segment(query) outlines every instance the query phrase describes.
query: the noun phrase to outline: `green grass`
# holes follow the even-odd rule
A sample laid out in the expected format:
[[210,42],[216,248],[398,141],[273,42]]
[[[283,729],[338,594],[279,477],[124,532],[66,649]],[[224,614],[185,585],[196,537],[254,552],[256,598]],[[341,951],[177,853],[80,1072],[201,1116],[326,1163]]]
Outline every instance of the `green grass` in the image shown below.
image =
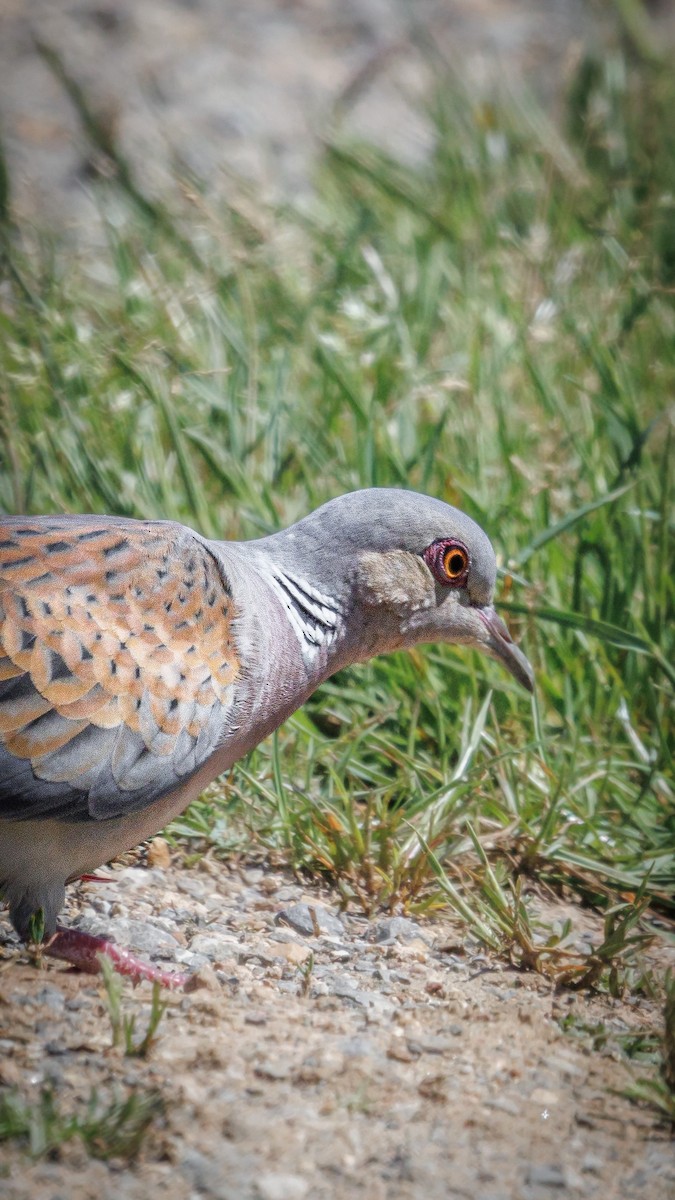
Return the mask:
[[157,1090],[131,1091],[124,1097],[118,1096],[106,1103],[92,1090],[86,1105],[80,1106],[80,1111],[65,1113],[50,1087],[44,1087],[35,1101],[27,1101],[10,1089],[0,1090],[0,1143],[14,1141],[25,1144],[32,1158],[58,1158],[61,1148],[74,1139],[79,1139],[88,1153],[94,1158],[132,1161],[137,1155],[144,1137],[150,1126],[165,1110],[164,1101]]
[[[371,146],[338,140],[326,145],[311,206],[270,210],[241,184],[229,207],[213,212],[192,180],[184,207],[142,203],[143,179],[132,181],[110,142],[99,146],[117,166],[117,182],[98,185],[102,205],[111,186],[127,198],[128,220],[108,228],[108,248],[81,260],[4,223],[6,281],[0,308],[0,506],[11,512],[98,511],[181,520],[217,537],[255,536],[283,526],[341,490],[390,484],[426,491],[464,508],[490,532],[502,567],[497,600],[534,663],[538,687],[533,703],[496,667],[466,652],[437,647],[344,671],[173,826],[174,835],[230,851],[256,839],[311,872],[325,874],[365,909],[422,909],[459,899],[470,927],[508,948],[548,937],[528,927],[518,888],[531,876],[568,888],[612,913],[642,891],[663,912],[675,904],[675,804],[673,786],[673,397],[675,390],[675,79],[657,59],[629,48],[582,61],[570,86],[565,120],[556,128],[535,107],[500,97],[478,108],[441,66],[428,105],[437,135],[428,166],[409,170]],[[81,94],[72,94],[90,139],[102,138]]]
[[136,1027],[136,1015],[126,1015],[123,1010],[123,987],[122,978],[116,971],[109,958],[102,954],[98,957],[106,995],[106,1006],[110,1020],[112,1037],[111,1042],[112,1048],[123,1047],[124,1054],[128,1057],[147,1058],[156,1040],[156,1034],[167,1007],[166,1003],[161,1000],[161,988],[158,982],[153,983],[150,1011],[145,1032],[139,1039],[135,1039]]

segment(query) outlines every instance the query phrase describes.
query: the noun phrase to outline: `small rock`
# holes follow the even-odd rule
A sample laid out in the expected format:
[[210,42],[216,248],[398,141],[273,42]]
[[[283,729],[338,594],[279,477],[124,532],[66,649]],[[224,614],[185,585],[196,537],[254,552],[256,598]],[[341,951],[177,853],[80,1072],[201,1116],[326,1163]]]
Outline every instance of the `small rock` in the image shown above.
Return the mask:
[[6,1061],[0,1058],[0,1084],[12,1088],[18,1088],[24,1080],[24,1075],[22,1067],[19,1063]]
[[435,996],[443,997],[445,993],[444,985],[442,981],[437,979],[429,979],[425,985],[425,992],[430,995]]
[[218,1156],[205,1155],[193,1148],[187,1148],[178,1164],[178,1170],[185,1180],[191,1185],[195,1192],[216,1200],[248,1200],[252,1195],[247,1181],[250,1176],[252,1161],[249,1156],[239,1155],[235,1161],[224,1153],[225,1148],[221,1147]]
[[587,1074],[580,1067],[568,1059],[561,1056],[549,1056],[541,1060],[541,1065],[551,1071],[570,1077],[579,1077]]
[[192,953],[204,955],[208,958],[214,959],[226,955],[232,954],[239,944],[234,936],[230,933],[223,935],[211,933],[196,934],[190,942],[189,948]]
[[267,895],[271,895],[279,890],[280,884],[278,879],[272,876],[264,876],[259,885],[261,892]]
[[464,958],[466,957],[466,949],[462,942],[455,937],[442,938],[434,944],[434,948],[438,953],[450,956]]
[[397,948],[397,954],[402,962],[406,961],[420,963],[427,963],[429,956],[429,948],[425,940],[418,938],[401,945]]
[[350,1036],[340,1039],[339,1045],[342,1052],[346,1058],[372,1058],[378,1055],[378,1050],[376,1044],[373,1039],[362,1035]]
[[542,1187],[563,1188],[566,1186],[565,1174],[563,1168],[558,1164],[544,1164],[536,1165],[532,1164],[527,1168],[526,1173],[525,1180],[528,1184]]
[[171,861],[169,846],[165,839],[159,836],[155,836],[150,842],[147,851],[147,862],[150,868],[155,868],[166,869],[170,867]]
[[276,942],[272,948],[269,943],[258,942],[253,947],[240,947],[237,954],[237,960],[239,964],[258,963],[265,967],[270,967],[274,965],[275,958],[280,957],[279,950],[279,944]]
[[261,868],[249,868],[242,871],[242,880],[249,886],[255,886],[259,884],[263,877],[263,872]]
[[46,985],[37,992],[35,996],[35,1002],[45,1006],[55,1012],[60,1011],[64,1008],[65,1002],[64,994],[57,988],[50,985]]
[[371,927],[369,939],[379,944],[390,944],[397,941],[408,943],[419,939],[423,941],[419,924],[407,918],[399,917],[392,917],[377,922]]
[[317,981],[312,983],[310,994],[313,998],[329,996],[329,989],[327,984],[321,981]]
[[372,995],[362,990],[355,989],[351,983],[343,980],[334,980],[330,986],[330,992],[335,996],[341,999],[348,1000],[357,1005],[363,1007],[370,1007],[373,1001]]
[[392,981],[409,985],[411,982],[411,977],[407,974],[403,972],[394,969],[391,973],[391,977]]
[[308,960],[312,955],[312,951],[308,946],[299,944],[294,942],[278,943],[275,953],[279,956],[284,958],[292,965],[300,966]]
[[318,936],[325,934],[336,936],[344,936],[344,928],[342,922],[321,905],[309,905],[305,903],[298,903],[280,910],[276,915],[275,920],[276,924],[286,924],[305,936]]
[[300,889],[295,885],[290,885],[283,885],[279,888],[277,898],[284,903],[297,900],[301,893]]
[[408,1039],[408,1045],[412,1053],[418,1055],[422,1053],[439,1054],[454,1052],[456,1048],[449,1038],[440,1036],[435,1036],[431,1035],[427,1036],[422,1036]]
[[515,1117],[522,1116],[522,1108],[515,1102],[501,1096],[493,1099],[488,1099],[485,1103],[487,1108],[503,1112]]
[[[190,896],[194,899],[201,900],[210,888],[208,882],[186,873],[178,873],[175,882],[175,887],[177,891]],[[200,871],[203,865],[200,862]]]
[[412,1062],[419,1056],[419,1052],[414,1050],[413,1046],[410,1042],[406,1043],[401,1039],[393,1039],[390,1043],[387,1049],[387,1057],[394,1060],[404,1062]]
[[292,1070],[290,1063],[280,1060],[277,1061],[269,1061],[260,1064],[255,1067],[255,1073],[258,1077],[276,1081],[286,1080],[291,1076]]
[[[331,962],[342,963],[349,961],[352,956],[351,951],[346,947],[341,946],[330,949]],[[355,964],[355,970],[360,970],[369,973],[373,973],[374,969],[368,964]]]
[[97,920],[76,923],[76,927],[96,935],[108,937],[118,945],[133,952],[154,957],[173,957],[179,946],[178,940],[170,933],[149,922],[122,917],[108,922]]
[[268,1172],[259,1176],[256,1182],[256,1188],[262,1200],[304,1200],[309,1191],[309,1184],[299,1176],[272,1172]]
[[631,1190],[636,1194],[641,1195],[648,1182],[649,1178],[648,1172],[643,1169],[638,1169],[627,1177],[626,1182]]
[[560,1098],[557,1093],[549,1089],[541,1087],[536,1087],[529,1096],[530,1101],[545,1108],[553,1107],[559,1103]]
[[418,1085],[417,1091],[423,1098],[438,1102],[444,1102],[447,1097],[447,1080],[445,1075],[439,1074],[428,1074]]
[[202,967],[208,965],[213,965],[215,959],[199,954],[194,954],[188,950],[181,950],[176,952],[173,960],[176,965],[180,965],[186,967],[191,972],[197,971]]
[[167,885],[163,872],[150,868],[140,869],[137,865],[133,865],[114,870],[108,882],[115,884],[118,892],[133,891],[147,891],[153,887],[163,888]]
[[206,964],[199,967],[188,979],[184,986],[183,990],[187,993],[191,993],[199,990],[206,989],[212,991],[219,991],[221,987],[220,981],[210,965]]
[[62,1042],[54,1041],[50,1041],[44,1044],[44,1049],[47,1054],[53,1056],[62,1056],[69,1053],[69,1047]]

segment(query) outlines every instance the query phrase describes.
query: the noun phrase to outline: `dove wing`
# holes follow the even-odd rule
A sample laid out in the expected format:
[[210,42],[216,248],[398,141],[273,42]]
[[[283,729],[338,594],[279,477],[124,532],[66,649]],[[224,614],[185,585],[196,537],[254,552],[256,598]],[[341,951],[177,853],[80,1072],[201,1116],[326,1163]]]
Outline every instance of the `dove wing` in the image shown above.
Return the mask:
[[137,811],[181,784],[208,758],[226,733],[240,667],[231,628],[235,609],[222,567],[195,534],[178,524],[99,517],[3,518],[0,522],[0,820],[55,816],[70,820],[111,818]]

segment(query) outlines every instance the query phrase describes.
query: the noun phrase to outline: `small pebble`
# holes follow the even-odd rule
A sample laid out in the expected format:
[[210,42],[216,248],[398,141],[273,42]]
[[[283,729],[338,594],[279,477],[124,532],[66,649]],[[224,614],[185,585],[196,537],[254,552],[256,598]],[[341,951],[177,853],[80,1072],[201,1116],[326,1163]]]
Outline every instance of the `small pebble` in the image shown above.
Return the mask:
[[292,1070],[290,1063],[281,1060],[273,1061],[272,1060],[259,1064],[255,1068],[255,1074],[259,1077],[275,1081],[279,1081],[287,1079],[291,1076]]
[[201,990],[206,989],[210,991],[221,991],[221,985],[215,972],[211,966],[207,965],[203,965],[188,978],[183,991],[190,993]]
[[350,1001],[355,1004],[362,1007],[370,1007],[374,1001],[374,994],[369,993],[355,988],[351,982],[339,979],[334,979],[329,987],[329,992],[338,998]]
[[276,950],[277,955],[283,958],[292,965],[300,966],[310,959],[312,955],[312,951],[307,945],[303,945],[293,942],[278,943]]
[[455,1044],[445,1037],[432,1035],[430,1036],[420,1036],[408,1039],[408,1044],[410,1048],[414,1053],[419,1054],[425,1053],[432,1054],[443,1054],[453,1052],[456,1050]]
[[36,993],[35,998],[36,1003],[41,1004],[56,1012],[60,1011],[64,1008],[65,1002],[65,998],[62,992],[58,989],[50,985],[45,985]]
[[261,868],[250,868],[242,871],[242,880],[249,886],[255,886],[260,883],[263,877],[263,872]]
[[566,1185],[565,1175],[562,1167],[557,1164],[544,1164],[536,1165],[532,1164],[526,1169],[525,1180],[527,1184],[543,1187],[558,1188],[564,1188]]
[[167,869],[171,866],[171,857],[168,843],[164,838],[157,836],[150,841],[147,851],[147,862],[149,867]]
[[266,1172],[258,1177],[256,1181],[256,1188],[262,1200],[305,1200],[309,1193],[309,1184],[302,1178],[298,1176],[272,1172]]
[[370,932],[370,940],[380,944],[391,944],[397,941],[407,943],[419,939],[423,941],[419,924],[407,918],[399,917],[393,917],[373,923]]
[[393,1039],[390,1043],[387,1049],[387,1057],[402,1062],[413,1062],[419,1055],[419,1051],[414,1050],[414,1044],[411,1042],[406,1043],[401,1039]]
[[490,1099],[485,1102],[487,1108],[506,1113],[515,1117],[522,1115],[522,1108],[519,1104],[504,1097],[500,1096],[493,1099]]
[[246,1024],[257,1026],[261,1026],[267,1024],[267,1017],[262,1011],[251,1011],[246,1014],[244,1019]]
[[318,936],[322,934],[329,934],[335,936],[344,936],[344,927],[341,921],[321,905],[309,905],[305,903],[298,903],[282,909],[276,915],[275,920],[277,924],[286,924],[305,936]]

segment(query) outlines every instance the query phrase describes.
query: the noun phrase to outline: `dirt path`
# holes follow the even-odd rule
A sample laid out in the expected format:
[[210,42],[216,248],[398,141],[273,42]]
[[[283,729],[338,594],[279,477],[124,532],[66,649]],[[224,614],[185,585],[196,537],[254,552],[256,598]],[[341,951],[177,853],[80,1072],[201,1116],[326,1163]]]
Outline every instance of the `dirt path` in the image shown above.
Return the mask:
[[[47,1197],[186,1200],[196,1195],[227,1200],[319,1200],[357,1196],[369,1200],[439,1200],[456,1195],[488,1200],[597,1196],[665,1200],[673,1194],[675,1162],[667,1130],[654,1113],[617,1094],[651,1069],[627,1061],[618,1046],[621,1035],[658,1030],[661,1016],[651,1002],[556,994],[546,981],[465,952],[452,924],[337,916],[329,894],[305,893],[292,876],[258,867],[237,870],[208,861],[197,869],[128,867],[114,873],[114,883],[84,884],[71,899],[69,916],[150,956],[202,971],[202,986],[190,995],[172,995],[148,1061],[111,1049],[111,1025],[102,984],[51,961],[39,972],[8,940],[0,951],[0,1082],[36,1096],[49,1083],[64,1110],[82,1110],[93,1088],[105,1101],[118,1091],[159,1089],[167,1111],[151,1125],[135,1167],[88,1158],[77,1141],[64,1146],[56,1160],[30,1164],[16,1144],[0,1146],[0,1196],[5,1200]],[[124,1012],[137,1015],[137,1039],[147,1027],[151,987],[124,984]],[[579,912],[580,926],[594,933],[592,920]],[[576,1025],[577,1035],[561,1032],[562,1021]]]

